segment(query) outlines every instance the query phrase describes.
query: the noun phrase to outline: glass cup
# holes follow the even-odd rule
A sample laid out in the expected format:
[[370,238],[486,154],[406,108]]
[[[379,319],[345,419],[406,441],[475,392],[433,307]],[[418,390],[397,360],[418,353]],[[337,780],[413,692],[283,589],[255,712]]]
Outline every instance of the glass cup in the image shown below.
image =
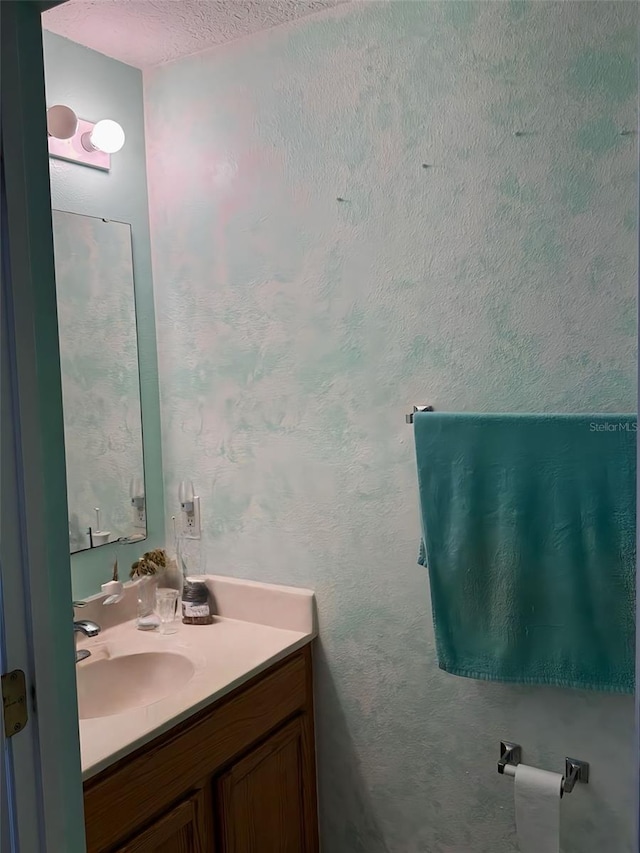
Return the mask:
[[144,576],[136,581],[135,585],[137,597],[137,627],[141,630],[154,630],[157,626],[157,619],[153,616],[155,604],[155,594],[157,586],[157,580],[151,576]]
[[179,596],[179,591],[175,589],[163,588],[156,589],[156,612],[160,620],[160,633],[164,635],[175,634],[178,629],[176,620],[176,616]]

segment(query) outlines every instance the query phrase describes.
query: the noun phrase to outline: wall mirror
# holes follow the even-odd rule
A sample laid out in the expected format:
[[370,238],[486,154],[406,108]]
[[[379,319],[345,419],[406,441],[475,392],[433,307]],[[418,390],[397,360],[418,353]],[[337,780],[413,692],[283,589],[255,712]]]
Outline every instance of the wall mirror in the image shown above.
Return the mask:
[[145,492],[139,369],[130,224],[54,210],[53,215],[56,284],[61,363],[67,480],[70,552],[74,553],[123,539],[135,540],[146,538]]

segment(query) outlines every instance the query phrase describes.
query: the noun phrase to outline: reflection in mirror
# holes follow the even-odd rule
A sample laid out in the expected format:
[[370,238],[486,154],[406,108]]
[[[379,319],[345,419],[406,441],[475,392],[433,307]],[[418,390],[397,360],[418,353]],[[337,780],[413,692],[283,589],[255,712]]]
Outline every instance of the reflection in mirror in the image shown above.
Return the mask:
[[53,210],[53,223],[66,456],[70,549],[72,553],[125,538],[143,539],[146,535],[145,496],[140,391],[130,224]]

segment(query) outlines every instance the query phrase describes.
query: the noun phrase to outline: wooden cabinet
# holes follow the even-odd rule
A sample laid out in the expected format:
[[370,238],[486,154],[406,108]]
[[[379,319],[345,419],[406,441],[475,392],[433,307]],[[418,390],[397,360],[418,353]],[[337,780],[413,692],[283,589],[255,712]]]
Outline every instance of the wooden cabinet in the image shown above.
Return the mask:
[[118,849],[118,853],[206,853],[206,825],[203,818],[204,796],[200,793],[172,809],[134,839]]
[[304,720],[297,718],[232,766],[217,782],[217,800],[222,853],[296,853],[313,850],[315,827],[308,825],[309,818],[315,826],[315,809],[306,781],[310,768],[306,768]]
[[216,703],[85,782],[85,818],[88,853],[318,853],[318,840],[311,656],[310,647],[305,647]]

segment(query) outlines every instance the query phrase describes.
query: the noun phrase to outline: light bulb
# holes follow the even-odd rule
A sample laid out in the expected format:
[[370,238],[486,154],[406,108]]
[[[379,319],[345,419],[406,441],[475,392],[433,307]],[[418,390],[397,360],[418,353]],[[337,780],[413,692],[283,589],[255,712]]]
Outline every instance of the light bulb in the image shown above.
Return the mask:
[[123,147],[125,140],[125,135],[121,126],[115,121],[108,119],[97,122],[91,132],[83,134],[82,140],[83,146],[88,150],[99,150],[110,154],[115,153]]
[[67,106],[63,105],[54,105],[47,110],[47,131],[49,136],[59,139],[68,139],[73,137],[77,130],[78,122],[78,118],[75,112]]
[[194,490],[192,481],[181,481],[179,485],[178,496],[182,509],[188,512],[191,512],[193,508],[194,496]]

